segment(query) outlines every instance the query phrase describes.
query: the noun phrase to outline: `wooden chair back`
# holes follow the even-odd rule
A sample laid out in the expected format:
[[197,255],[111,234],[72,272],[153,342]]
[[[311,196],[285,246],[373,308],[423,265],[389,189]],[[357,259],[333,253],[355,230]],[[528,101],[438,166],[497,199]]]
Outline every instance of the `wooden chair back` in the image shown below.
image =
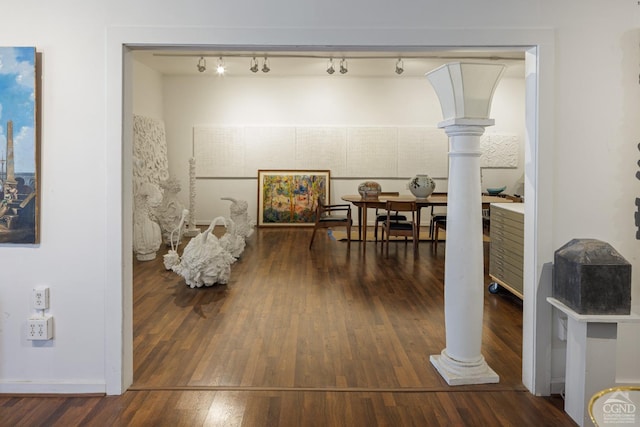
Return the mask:
[[[406,242],[408,237],[412,237],[414,250],[414,254],[417,251],[419,239],[419,226],[417,223],[417,205],[415,201],[403,201],[390,199],[386,201],[385,208],[387,212],[387,217],[383,223],[383,235],[386,246],[386,253],[388,257],[389,244],[391,236],[404,236]],[[397,219],[398,215],[404,215],[407,219]]]

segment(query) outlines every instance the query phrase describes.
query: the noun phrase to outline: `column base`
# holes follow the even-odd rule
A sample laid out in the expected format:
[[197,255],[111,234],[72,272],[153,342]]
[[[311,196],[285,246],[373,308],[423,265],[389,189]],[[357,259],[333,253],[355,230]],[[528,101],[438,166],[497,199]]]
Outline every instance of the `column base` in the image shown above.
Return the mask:
[[457,385],[476,384],[499,383],[499,377],[496,372],[491,369],[485,361],[483,356],[480,356],[480,360],[476,362],[463,362],[455,360],[448,356],[445,349],[438,355],[431,355],[430,360],[432,364],[449,385],[453,386]]

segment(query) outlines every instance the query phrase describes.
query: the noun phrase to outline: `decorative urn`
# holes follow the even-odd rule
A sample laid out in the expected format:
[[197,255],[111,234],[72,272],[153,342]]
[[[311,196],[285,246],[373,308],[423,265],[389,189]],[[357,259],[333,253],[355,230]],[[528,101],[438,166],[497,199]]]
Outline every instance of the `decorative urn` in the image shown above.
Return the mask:
[[380,194],[381,190],[381,186],[377,182],[371,181],[366,181],[358,185],[358,191],[363,199],[377,199]]
[[436,185],[434,181],[428,175],[424,174],[417,174],[407,185],[408,188],[415,197],[419,199],[424,199],[433,193]]

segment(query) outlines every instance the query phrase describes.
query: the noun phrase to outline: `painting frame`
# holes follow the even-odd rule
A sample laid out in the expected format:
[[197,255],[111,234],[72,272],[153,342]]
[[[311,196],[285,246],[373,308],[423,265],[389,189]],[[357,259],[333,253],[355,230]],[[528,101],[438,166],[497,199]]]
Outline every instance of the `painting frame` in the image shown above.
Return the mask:
[[33,46],[19,47],[8,47],[0,46],[0,61],[3,65],[3,72],[0,76],[0,87],[4,88],[0,95],[0,244],[40,244],[40,134],[41,88],[39,83],[41,76],[41,55]]
[[316,209],[319,197],[326,201],[330,200],[330,170],[260,169],[258,173],[258,210],[257,215],[259,227],[306,226],[313,226],[315,222]]

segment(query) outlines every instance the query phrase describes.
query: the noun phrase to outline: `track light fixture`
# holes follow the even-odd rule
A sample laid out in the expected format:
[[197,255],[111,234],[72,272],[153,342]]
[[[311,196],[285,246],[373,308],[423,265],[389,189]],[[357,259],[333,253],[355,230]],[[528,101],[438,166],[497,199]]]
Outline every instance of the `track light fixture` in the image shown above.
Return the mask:
[[268,73],[270,70],[268,58],[265,56],[263,65],[262,69],[263,73]]
[[327,66],[326,72],[331,75],[332,74],[335,72],[334,63],[333,65],[333,60],[334,59],[330,58],[328,64],[328,68]]
[[403,62],[401,58],[399,58],[396,63],[395,70],[396,74],[400,75],[401,74],[402,74],[404,70],[403,66]]
[[216,71],[218,75],[222,75],[224,74],[226,70],[222,57],[220,57],[217,64]]
[[202,57],[201,56],[197,64],[197,68],[200,73],[206,71],[206,60]]
[[254,73],[256,73],[259,69],[258,62],[256,58],[257,57],[253,57],[250,63],[250,71]]
[[341,74],[346,74],[348,71],[348,65],[346,59],[343,58],[340,62],[340,68],[339,70]]

